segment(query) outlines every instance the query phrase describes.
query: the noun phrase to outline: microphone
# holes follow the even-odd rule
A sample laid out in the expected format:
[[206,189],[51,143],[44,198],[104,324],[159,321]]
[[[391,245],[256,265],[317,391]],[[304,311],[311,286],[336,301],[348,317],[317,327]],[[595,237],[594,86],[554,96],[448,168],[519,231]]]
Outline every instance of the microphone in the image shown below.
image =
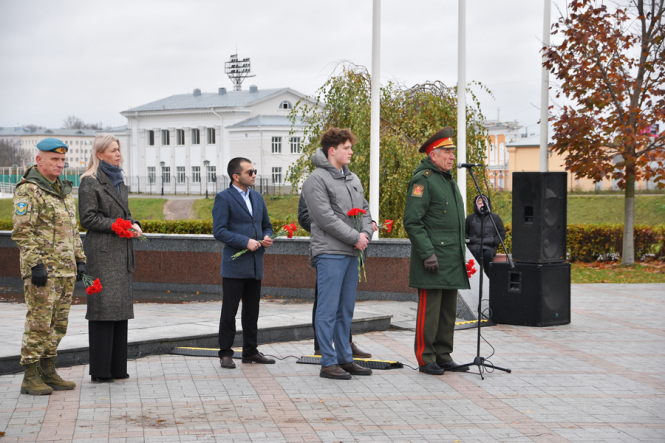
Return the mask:
[[458,163],[458,168],[465,168],[480,167],[484,165],[482,164],[462,163],[461,163]]

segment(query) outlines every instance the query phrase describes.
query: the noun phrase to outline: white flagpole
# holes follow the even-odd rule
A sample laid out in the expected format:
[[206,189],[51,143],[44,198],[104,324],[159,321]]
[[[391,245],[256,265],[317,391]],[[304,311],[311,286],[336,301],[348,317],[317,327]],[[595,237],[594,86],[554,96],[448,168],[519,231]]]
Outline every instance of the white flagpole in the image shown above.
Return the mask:
[[[465,95],[466,91],[465,66],[465,58],[466,44],[465,39],[466,17],[466,9],[465,0],[459,0],[458,23],[458,89],[457,93],[458,103],[457,126],[457,161],[460,163],[466,163],[467,158],[466,153],[466,104]],[[457,178],[463,204],[466,212],[466,168],[459,168]]]
[[[548,119],[549,97],[549,72],[543,65],[542,69],[541,100],[540,144],[540,172],[548,172]],[[550,20],[551,0],[544,0],[544,7],[543,36],[543,45],[549,48],[550,40]],[[543,63],[545,60],[545,54],[543,54]]]
[[[371,125],[370,148],[370,197],[369,202],[372,218],[378,223],[380,223],[379,206],[379,179],[380,149],[380,7],[381,5],[380,0],[373,0],[373,20],[372,43],[372,61],[371,84]],[[373,234],[373,239],[379,239],[379,233],[378,231]]]

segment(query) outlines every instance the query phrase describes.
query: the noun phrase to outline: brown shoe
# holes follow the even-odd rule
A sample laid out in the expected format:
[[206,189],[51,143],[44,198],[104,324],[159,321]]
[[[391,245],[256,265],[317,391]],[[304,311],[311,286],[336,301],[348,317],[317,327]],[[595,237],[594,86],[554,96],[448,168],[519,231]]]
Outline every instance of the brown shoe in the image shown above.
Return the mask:
[[222,368],[232,369],[236,368],[236,365],[233,360],[232,356],[225,356],[220,359],[220,364]]
[[250,357],[243,357],[242,359],[242,363],[249,363],[270,364],[275,364],[275,360],[270,358],[265,357],[263,354],[259,353],[255,355]]
[[351,342],[352,355],[356,358],[371,358],[372,354],[368,352],[366,352],[362,350],[355,345],[355,343]]
[[320,349],[318,349],[314,351],[314,355],[317,356],[321,356],[321,352]]
[[341,380],[346,380],[352,378],[350,374],[344,370],[338,365],[332,365],[327,367],[322,367],[320,373],[320,377],[325,378]]
[[340,368],[352,375],[368,376],[372,374],[372,370],[369,368],[363,367],[352,361],[352,362],[345,364],[339,364]]

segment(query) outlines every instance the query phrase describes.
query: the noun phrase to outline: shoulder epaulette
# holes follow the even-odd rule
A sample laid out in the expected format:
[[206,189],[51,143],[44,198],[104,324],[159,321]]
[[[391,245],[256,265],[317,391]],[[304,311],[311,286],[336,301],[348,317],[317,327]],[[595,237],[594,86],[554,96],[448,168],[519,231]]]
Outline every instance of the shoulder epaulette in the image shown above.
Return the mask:
[[423,174],[424,177],[427,178],[431,175],[432,171],[431,169],[427,169]]

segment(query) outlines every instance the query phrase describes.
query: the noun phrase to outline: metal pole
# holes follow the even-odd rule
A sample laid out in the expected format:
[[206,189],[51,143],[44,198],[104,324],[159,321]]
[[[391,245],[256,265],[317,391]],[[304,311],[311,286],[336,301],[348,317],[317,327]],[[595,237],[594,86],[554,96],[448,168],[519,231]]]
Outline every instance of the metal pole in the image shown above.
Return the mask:
[[[458,103],[457,126],[457,152],[458,162],[462,163],[466,163],[467,159],[466,152],[466,103],[465,96],[466,90],[465,67],[465,58],[466,44],[465,40],[466,24],[466,9],[465,0],[459,0],[458,23],[458,89],[457,93]],[[466,168],[459,168],[457,179],[464,209],[466,215]]]
[[[381,16],[380,12],[381,4],[381,0],[373,0],[373,19],[372,42],[372,62],[371,85],[371,125],[370,148],[370,198],[369,202],[371,215],[373,219],[380,223],[379,204],[380,138],[380,32]],[[379,238],[379,230],[372,235],[374,239]]]
[[[549,72],[543,65],[542,69],[541,100],[540,145],[540,172],[548,172],[548,133],[549,83]],[[549,47],[550,43],[550,20],[551,0],[544,0],[544,7],[543,32],[543,43],[544,47]],[[543,63],[546,60],[544,52],[543,54]]]

